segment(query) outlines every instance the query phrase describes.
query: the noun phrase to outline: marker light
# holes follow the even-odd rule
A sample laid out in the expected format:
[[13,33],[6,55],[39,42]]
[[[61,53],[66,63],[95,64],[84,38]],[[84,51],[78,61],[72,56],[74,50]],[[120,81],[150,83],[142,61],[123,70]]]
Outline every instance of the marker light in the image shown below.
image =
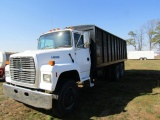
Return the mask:
[[70,25],[70,29],[73,29],[72,25],[71,27]]
[[9,65],[11,63],[8,61],[6,61],[6,65]]
[[66,27],[63,29],[73,29],[73,27],[71,26],[70,27]]
[[49,61],[48,64],[52,66],[56,65],[55,64],[55,61]]

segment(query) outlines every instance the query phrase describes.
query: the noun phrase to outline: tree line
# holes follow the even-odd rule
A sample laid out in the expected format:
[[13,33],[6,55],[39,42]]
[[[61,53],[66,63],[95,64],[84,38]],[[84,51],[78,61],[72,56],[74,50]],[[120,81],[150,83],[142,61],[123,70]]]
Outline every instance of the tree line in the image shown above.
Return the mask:
[[126,40],[127,44],[128,45],[129,45],[133,46],[135,50],[140,51],[142,51],[144,46],[146,46],[146,41],[148,42],[149,46],[149,50],[152,50],[156,45],[160,44],[160,20],[158,19],[154,19],[150,20],[140,27],[138,30],[134,31],[129,31],[128,36],[129,34],[129,39]]

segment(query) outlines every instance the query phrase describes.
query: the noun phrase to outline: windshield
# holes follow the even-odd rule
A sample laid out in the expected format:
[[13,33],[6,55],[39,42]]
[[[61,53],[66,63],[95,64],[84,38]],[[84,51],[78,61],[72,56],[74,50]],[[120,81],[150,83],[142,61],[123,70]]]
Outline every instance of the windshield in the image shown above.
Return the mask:
[[62,47],[71,47],[71,36],[70,31],[65,31],[61,32],[56,32],[43,35],[39,38],[38,49],[56,49]]

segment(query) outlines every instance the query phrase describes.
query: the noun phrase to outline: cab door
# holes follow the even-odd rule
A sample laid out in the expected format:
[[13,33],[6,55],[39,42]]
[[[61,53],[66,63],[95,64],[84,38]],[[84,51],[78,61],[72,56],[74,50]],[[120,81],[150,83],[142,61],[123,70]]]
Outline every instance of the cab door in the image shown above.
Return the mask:
[[84,42],[83,38],[84,39],[82,34],[77,32],[75,32],[73,36],[74,36],[75,50],[75,52],[76,62],[79,67],[81,80],[83,81],[84,80],[89,79],[90,74],[91,62],[89,48],[84,48]]

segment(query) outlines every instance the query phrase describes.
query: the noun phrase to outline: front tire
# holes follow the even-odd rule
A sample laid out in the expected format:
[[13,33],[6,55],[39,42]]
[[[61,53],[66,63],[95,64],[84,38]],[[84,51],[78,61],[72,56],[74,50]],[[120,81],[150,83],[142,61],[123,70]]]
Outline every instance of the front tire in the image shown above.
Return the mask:
[[78,89],[78,88],[77,84],[73,81],[69,81],[65,83],[64,84],[60,90],[58,92],[58,100],[53,100],[53,113],[60,117],[63,117],[68,115],[75,109],[78,99],[79,94]]

